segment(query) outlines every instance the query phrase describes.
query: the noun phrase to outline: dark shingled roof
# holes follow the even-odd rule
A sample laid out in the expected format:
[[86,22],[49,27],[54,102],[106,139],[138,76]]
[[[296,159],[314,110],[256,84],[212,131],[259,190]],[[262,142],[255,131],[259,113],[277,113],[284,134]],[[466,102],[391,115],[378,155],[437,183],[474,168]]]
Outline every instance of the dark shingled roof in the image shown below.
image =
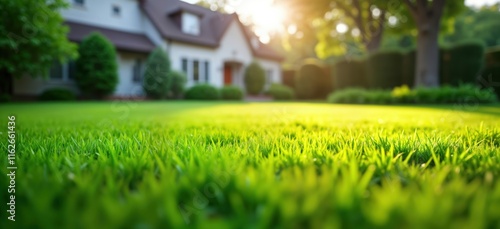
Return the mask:
[[119,50],[136,52],[141,53],[148,53],[152,51],[155,47],[154,43],[148,38],[144,35],[139,33],[134,33],[121,31],[99,27],[94,26],[86,24],[82,24],[74,22],[69,21],[65,21],[65,23],[70,29],[68,36],[69,40],[76,42],[80,42],[88,35],[93,32],[99,32],[109,39],[115,46]]
[[[191,4],[178,0],[143,0],[141,4],[142,9],[163,37],[172,40],[197,45],[214,48],[218,47],[223,36],[232,21],[237,21],[246,35],[247,41],[252,50],[254,56],[267,59],[282,61],[283,57],[266,44],[261,44],[255,49],[250,43],[250,38],[255,35],[241,23],[236,14],[224,14],[207,9],[203,7]],[[201,29],[199,35],[192,35],[181,32],[181,29],[170,16],[181,11],[189,12],[200,16],[200,25]]]

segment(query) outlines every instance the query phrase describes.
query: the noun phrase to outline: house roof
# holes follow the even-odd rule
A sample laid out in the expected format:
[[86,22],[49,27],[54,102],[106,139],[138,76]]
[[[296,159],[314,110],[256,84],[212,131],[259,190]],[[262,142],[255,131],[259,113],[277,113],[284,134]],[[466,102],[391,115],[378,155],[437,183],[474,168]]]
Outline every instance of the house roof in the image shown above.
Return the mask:
[[[217,48],[220,44],[222,38],[232,22],[235,21],[240,25],[245,34],[248,43],[250,44],[251,37],[255,35],[241,23],[236,14],[225,14],[218,12],[212,11],[203,7],[178,0],[142,0],[141,7],[145,13],[152,22],[159,32],[165,39],[213,48]],[[200,16],[200,35],[193,35],[182,32],[181,29],[170,16],[180,12],[188,12]],[[256,47],[249,45],[252,49],[254,56],[267,59],[282,61],[283,57],[266,44],[261,44]]]
[[150,39],[144,35],[139,33],[134,33],[121,31],[105,28],[84,24],[68,21],[63,22],[70,28],[68,35],[69,40],[76,42],[80,42],[88,35],[93,32],[99,32],[109,39],[115,46],[119,50],[129,51],[143,53],[148,53],[152,51],[155,47],[154,43]]

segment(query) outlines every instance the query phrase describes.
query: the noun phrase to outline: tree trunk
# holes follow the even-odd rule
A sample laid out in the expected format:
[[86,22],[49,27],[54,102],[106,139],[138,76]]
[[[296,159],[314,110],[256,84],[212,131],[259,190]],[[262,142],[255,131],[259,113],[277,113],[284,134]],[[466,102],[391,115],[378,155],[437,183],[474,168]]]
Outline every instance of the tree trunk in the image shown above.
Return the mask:
[[431,87],[439,87],[439,46],[438,42],[439,24],[426,26],[430,24],[426,23],[419,29],[419,33],[417,39],[417,55],[416,62],[415,85],[416,87],[420,86]]
[[383,32],[384,30],[382,27],[381,29],[373,34],[372,33],[372,37],[365,42],[365,46],[368,52],[369,53],[373,53],[379,50],[382,40],[383,36]]

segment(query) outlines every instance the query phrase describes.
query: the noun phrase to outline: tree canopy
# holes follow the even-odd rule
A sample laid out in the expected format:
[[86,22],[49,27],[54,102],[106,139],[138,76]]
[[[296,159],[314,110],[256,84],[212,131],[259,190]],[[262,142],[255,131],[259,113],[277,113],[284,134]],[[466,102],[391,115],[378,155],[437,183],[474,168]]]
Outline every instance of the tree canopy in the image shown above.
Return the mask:
[[69,41],[66,36],[68,31],[68,27],[62,26],[63,20],[58,10],[68,6],[65,0],[54,0],[50,1],[40,0],[0,0],[0,13],[2,11],[0,27],[0,54],[0,66],[2,86],[0,89],[0,93],[12,93],[12,76],[19,77],[25,74],[30,75],[34,77],[47,75],[50,68],[55,61],[62,62],[77,56],[77,46]]

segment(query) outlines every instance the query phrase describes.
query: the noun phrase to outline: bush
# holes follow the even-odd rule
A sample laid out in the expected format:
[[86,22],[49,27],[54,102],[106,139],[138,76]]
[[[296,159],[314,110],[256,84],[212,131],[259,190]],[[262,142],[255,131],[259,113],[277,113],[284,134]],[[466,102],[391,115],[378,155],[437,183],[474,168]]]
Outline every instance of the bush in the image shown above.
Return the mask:
[[342,90],[331,94],[327,100],[332,103],[371,104],[389,104],[393,103],[406,104],[411,104],[415,103],[424,104],[469,103],[493,103],[497,101],[497,98],[492,89],[484,89],[482,90],[475,86],[471,85],[462,85],[458,87],[445,86],[440,88],[419,88],[412,90],[407,86],[396,87],[392,91],[388,90],[370,90],[354,88]]
[[298,97],[302,99],[324,99],[331,91],[333,86],[329,76],[326,75],[324,70],[322,66],[318,63],[314,61],[308,61],[301,66],[297,74],[295,86]]
[[387,89],[391,89],[397,86],[402,85],[402,77],[401,75],[403,71],[403,56],[401,52],[397,51],[385,51],[376,53],[370,56],[367,62],[367,80],[370,88]]
[[0,94],[0,103],[6,103],[11,101],[11,96],[8,94]]
[[263,89],[266,81],[266,75],[265,71],[258,62],[253,62],[246,68],[244,76],[244,81],[247,93],[252,95],[256,95],[262,92]]
[[76,99],[76,98],[75,94],[71,91],[67,89],[63,88],[54,88],[46,90],[39,96],[39,100],[46,101],[71,101]]
[[293,89],[287,86],[279,84],[272,84],[269,89],[268,94],[271,95],[274,100],[292,100],[294,97],[294,93]]
[[366,64],[365,60],[359,59],[357,60],[342,60],[335,63],[333,69],[333,73],[335,89],[337,90],[349,88],[368,88],[366,76]]
[[114,92],[118,83],[118,72],[116,58],[116,52],[112,43],[105,37],[99,33],[95,32],[85,38],[79,45],[79,57],[76,61],[76,82],[82,93],[87,96],[94,98],[101,98]]
[[454,86],[458,86],[461,84],[475,84],[483,66],[484,60],[484,45],[478,41],[469,41],[454,46],[450,48],[445,49],[443,53],[441,74],[440,83],[443,85],[447,84]]
[[184,92],[187,79],[186,75],[182,72],[175,71],[171,71],[168,77],[170,81],[170,98],[177,99],[182,98],[182,96]]
[[236,86],[224,86],[221,90],[221,98],[224,100],[242,100],[243,98],[243,93],[242,89]]
[[188,89],[185,95],[185,98],[189,100],[216,100],[220,99],[220,93],[218,89],[208,84],[198,84]]
[[[146,66],[143,83],[143,88],[147,96],[154,99],[163,99],[167,98],[171,89],[171,80],[169,77],[171,73],[170,70],[170,61],[167,54],[160,48],[158,47],[150,54],[147,61]],[[177,91],[180,88],[176,88]]]

